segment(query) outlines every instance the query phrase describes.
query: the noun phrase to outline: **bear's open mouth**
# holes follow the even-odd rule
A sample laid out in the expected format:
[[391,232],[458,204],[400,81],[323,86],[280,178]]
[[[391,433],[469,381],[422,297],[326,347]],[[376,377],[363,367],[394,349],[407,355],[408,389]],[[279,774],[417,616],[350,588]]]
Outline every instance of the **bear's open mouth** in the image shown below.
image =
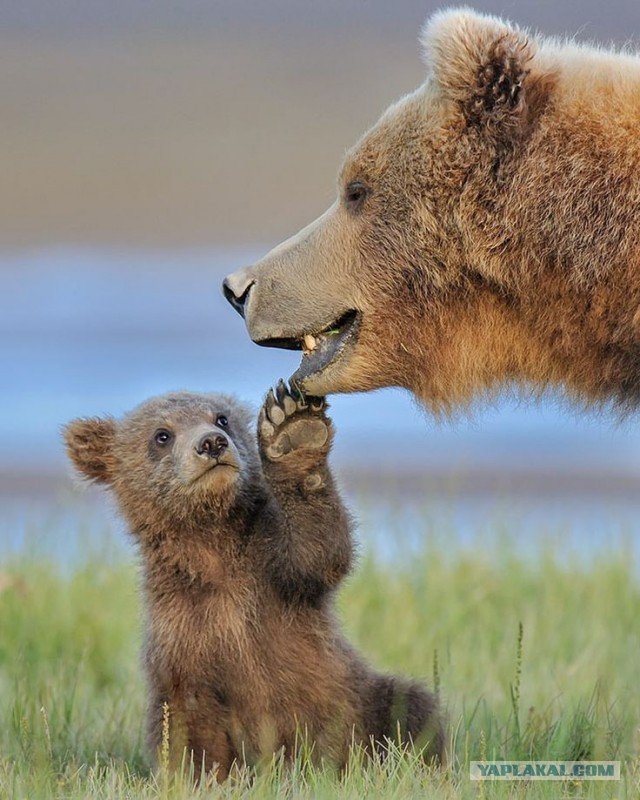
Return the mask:
[[305,333],[297,337],[277,338],[262,340],[256,343],[262,346],[275,347],[303,351],[303,356],[299,369],[290,377],[293,383],[303,385],[306,379],[321,372],[340,358],[355,345],[360,325],[360,314],[355,310],[349,310],[334,322],[314,333]]

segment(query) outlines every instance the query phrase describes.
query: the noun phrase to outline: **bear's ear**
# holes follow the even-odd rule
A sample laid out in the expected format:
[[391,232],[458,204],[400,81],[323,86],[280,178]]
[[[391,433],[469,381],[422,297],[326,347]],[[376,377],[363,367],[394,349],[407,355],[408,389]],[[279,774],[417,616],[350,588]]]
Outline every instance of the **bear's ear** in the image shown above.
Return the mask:
[[110,418],[82,418],[73,420],[64,427],[63,432],[67,453],[75,468],[83,477],[98,482],[108,484],[112,482],[113,472],[113,445],[115,437],[116,427],[115,421]]
[[524,116],[527,103],[529,64],[536,50],[522,31],[507,24],[498,18],[479,14],[469,9],[451,9],[437,13],[427,21],[421,39],[424,50],[424,58],[443,94],[458,104],[469,124],[497,129],[503,126],[512,128],[520,124]]

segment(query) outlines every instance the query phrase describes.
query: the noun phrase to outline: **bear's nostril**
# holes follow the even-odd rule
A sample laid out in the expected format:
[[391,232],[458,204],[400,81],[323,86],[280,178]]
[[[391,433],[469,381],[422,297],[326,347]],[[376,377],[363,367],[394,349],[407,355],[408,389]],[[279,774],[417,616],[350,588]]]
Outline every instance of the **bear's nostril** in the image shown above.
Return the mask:
[[200,455],[204,455],[210,458],[217,458],[228,446],[228,440],[223,436],[219,434],[208,434],[201,439],[196,448],[196,452]]
[[245,279],[234,280],[234,275],[229,275],[223,282],[223,293],[226,299],[239,314],[244,318],[245,306],[247,300],[251,289],[254,284],[253,280],[248,281]]

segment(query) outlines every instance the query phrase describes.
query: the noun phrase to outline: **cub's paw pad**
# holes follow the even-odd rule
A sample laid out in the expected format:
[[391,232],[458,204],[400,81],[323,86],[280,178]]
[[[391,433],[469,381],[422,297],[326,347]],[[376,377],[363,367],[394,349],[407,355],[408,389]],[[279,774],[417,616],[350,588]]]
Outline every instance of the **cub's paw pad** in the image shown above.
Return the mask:
[[303,487],[306,491],[310,493],[315,492],[319,490],[324,486],[324,482],[320,474],[316,473],[312,473],[306,477],[303,483]]
[[330,422],[325,415],[326,403],[323,398],[305,398],[299,393],[287,387],[283,380],[279,380],[275,392],[270,389],[260,414],[258,427],[262,450],[270,460],[276,460],[294,451],[302,449],[319,450],[326,444],[329,437]]

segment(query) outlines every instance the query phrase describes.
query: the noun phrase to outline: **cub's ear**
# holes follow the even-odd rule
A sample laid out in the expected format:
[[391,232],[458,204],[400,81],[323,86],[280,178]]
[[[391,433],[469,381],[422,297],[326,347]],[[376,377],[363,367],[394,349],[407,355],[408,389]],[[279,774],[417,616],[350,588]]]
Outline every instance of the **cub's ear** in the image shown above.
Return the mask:
[[116,429],[116,422],[111,418],[80,418],[72,421],[63,427],[63,432],[67,453],[75,468],[83,477],[98,482],[107,484],[111,483],[113,475],[113,446]]
[[423,30],[421,39],[424,50],[424,58],[443,94],[459,105],[468,124],[490,128],[513,127],[521,124],[526,112],[530,85],[528,65],[535,54],[535,48],[522,31],[495,17],[479,14],[469,9],[449,9],[436,14],[428,20]]

